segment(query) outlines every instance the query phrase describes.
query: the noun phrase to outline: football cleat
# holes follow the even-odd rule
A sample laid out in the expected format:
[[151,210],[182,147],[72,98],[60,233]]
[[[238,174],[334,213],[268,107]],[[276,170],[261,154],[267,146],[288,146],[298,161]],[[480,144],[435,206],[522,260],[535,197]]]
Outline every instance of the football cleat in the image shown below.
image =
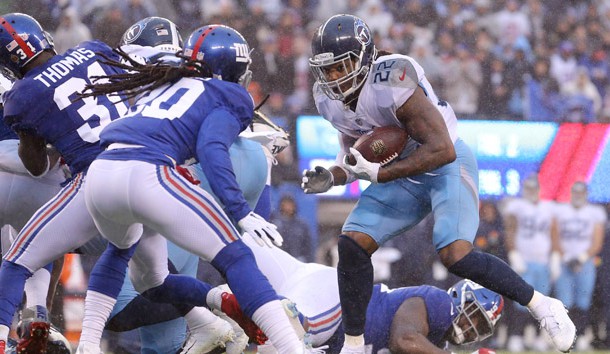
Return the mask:
[[239,305],[235,296],[228,292],[223,292],[221,296],[221,310],[237,323],[245,332],[248,337],[257,344],[262,344],[269,339],[264,333],[249,317],[244,314]]
[[39,321],[33,321],[28,325],[26,330],[17,345],[17,354],[42,354],[47,352],[47,344],[50,326],[49,322]]
[[549,297],[545,297],[536,307],[529,309],[535,319],[539,321],[540,325],[548,334],[556,348],[561,352],[568,353],[574,347],[576,340],[576,329],[574,324],[568,315],[568,311],[560,300]]
[[180,353],[181,354],[194,354],[207,353],[219,347],[225,348],[227,342],[233,341],[235,338],[235,333],[231,325],[226,321],[218,317],[217,317],[215,321],[209,324],[192,329],[191,328],[186,341]]
[[16,353],[31,354],[46,353],[50,328],[50,324],[47,319],[47,310],[42,306],[34,306],[36,307],[27,308],[22,311],[21,320],[18,325],[17,332],[20,339],[17,344]]
[[232,319],[227,315],[221,311],[216,309],[211,311],[216,315],[230,324],[235,332],[235,336],[233,340],[226,342],[226,354],[242,354],[247,347],[249,342],[249,338],[246,334],[244,330],[239,326],[239,324]]
[[49,332],[47,347],[47,354],[72,354],[72,348],[70,343],[67,339],[55,326],[51,325]]
[[7,348],[7,344],[6,341],[2,340],[0,340],[0,354],[5,354],[10,353],[10,348],[11,347]]

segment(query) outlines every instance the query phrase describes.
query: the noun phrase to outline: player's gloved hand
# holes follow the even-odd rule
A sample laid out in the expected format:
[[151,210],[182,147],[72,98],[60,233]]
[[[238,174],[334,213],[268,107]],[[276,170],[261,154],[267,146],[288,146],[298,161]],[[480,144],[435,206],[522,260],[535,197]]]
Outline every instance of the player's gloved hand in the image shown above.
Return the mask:
[[320,166],[316,166],[313,170],[304,170],[303,173],[301,188],[303,189],[306,194],[323,193],[329,190],[333,186],[334,180],[333,174],[329,170],[325,168]]
[[367,161],[361,154],[359,151],[353,148],[350,148],[350,152],[357,163],[354,165],[348,164],[348,156],[346,155],[343,162],[343,167],[358,177],[358,179],[367,180],[377,184],[377,178],[379,170],[381,166],[379,163],[375,163]]
[[513,270],[519,274],[523,274],[527,269],[527,265],[520,254],[517,251],[513,250],[508,253],[508,256],[509,262]]
[[178,173],[182,176],[186,178],[190,183],[196,185],[200,185],[201,181],[198,180],[191,172],[188,168],[178,165],[175,168]]
[[273,224],[266,221],[265,219],[253,212],[251,212],[240,220],[238,222],[239,227],[245,232],[249,234],[260,246],[266,245],[270,248],[274,244],[280,247],[283,243],[283,239],[277,230],[277,227]]

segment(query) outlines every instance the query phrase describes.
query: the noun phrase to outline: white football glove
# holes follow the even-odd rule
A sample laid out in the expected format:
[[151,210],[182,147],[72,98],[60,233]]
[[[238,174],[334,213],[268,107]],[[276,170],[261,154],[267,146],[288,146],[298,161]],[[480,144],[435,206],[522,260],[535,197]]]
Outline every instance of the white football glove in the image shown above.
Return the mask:
[[281,131],[275,130],[270,126],[260,123],[253,123],[250,129],[245,130],[239,135],[250,140],[256,141],[269,150],[269,151],[274,157],[290,145],[289,136],[283,129]]
[[238,226],[252,237],[259,246],[266,245],[271,248],[274,244],[280,247],[283,242],[282,236],[278,233],[277,228],[274,224],[267,222],[264,218],[253,212],[251,212],[238,222]]
[[351,166],[348,162],[348,155],[344,156],[343,167],[351,172],[358,177],[358,179],[368,180],[374,183],[377,183],[378,174],[381,164],[367,161],[361,154],[359,151],[353,148],[350,148],[350,152],[356,160],[356,164]]
[[301,188],[303,189],[306,194],[323,193],[327,191],[332,187],[334,183],[334,179],[333,175],[329,170],[325,168],[320,166],[316,166],[313,170],[304,170],[303,172]]

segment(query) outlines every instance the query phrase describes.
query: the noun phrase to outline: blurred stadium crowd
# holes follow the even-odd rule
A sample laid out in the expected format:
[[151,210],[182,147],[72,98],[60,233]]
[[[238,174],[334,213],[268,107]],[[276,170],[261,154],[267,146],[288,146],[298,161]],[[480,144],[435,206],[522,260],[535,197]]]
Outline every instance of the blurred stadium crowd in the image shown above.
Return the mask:
[[474,118],[549,121],[578,121],[589,122],[610,120],[610,97],[607,93],[609,73],[607,52],[610,47],[610,2],[602,0],[341,0],[332,1],[308,0],[52,0],[4,1],[0,6],[1,12],[22,11],[35,16],[45,28],[53,29],[57,48],[60,52],[86,39],[96,38],[112,45],[117,44],[123,31],[131,24],[144,17],[158,15],[175,21],[185,34],[204,23],[225,23],[244,33],[253,51],[253,66],[255,85],[251,89],[255,95],[272,94],[277,97],[273,108],[287,114],[315,112],[311,99],[311,79],[307,62],[312,31],[331,13],[351,13],[362,17],[375,33],[375,42],[380,49],[411,55],[423,66],[429,79],[442,97],[451,103],[460,118]]
[[[610,57],[610,0],[264,0],[29,0],[0,2],[0,13],[19,11],[32,15],[47,29],[52,29],[57,51],[61,52],[85,40],[98,38],[112,46],[117,45],[123,32],[133,23],[148,16],[163,16],[175,22],[184,34],[204,24],[219,23],[230,25],[245,35],[252,49],[253,82],[249,88],[257,104],[269,93],[270,98],[263,110],[294,133],[296,116],[303,114],[317,114],[311,95],[313,80],[309,70],[310,42],[313,30],[332,13],[350,13],[362,17],[374,32],[377,48],[410,55],[420,63],[439,96],[448,101],[461,119],[515,120],[568,122],[610,122]],[[427,255],[435,253],[420,251],[432,247],[429,241],[431,226],[424,221],[406,237],[397,238],[389,245],[404,252],[399,260],[394,259],[390,270],[383,276],[391,287],[429,283],[441,286],[455,282]],[[589,338],[593,345],[610,349],[610,339],[603,335],[602,324],[607,324],[610,310],[600,298],[610,289],[610,249],[610,242],[604,242],[604,247],[597,258],[598,276],[590,312],[593,326]],[[506,259],[502,218],[495,202],[483,202],[481,209],[481,224],[475,245]],[[280,155],[272,176],[274,185],[300,181],[294,147]],[[287,229],[298,228],[302,237],[308,238],[303,222],[291,217],[297,212],[291,210],[276,217],[283,218]],[[330,258],[321,247],[317,261],[331,263]],[[605,240],[610,239],[610,224],[605,229]]]

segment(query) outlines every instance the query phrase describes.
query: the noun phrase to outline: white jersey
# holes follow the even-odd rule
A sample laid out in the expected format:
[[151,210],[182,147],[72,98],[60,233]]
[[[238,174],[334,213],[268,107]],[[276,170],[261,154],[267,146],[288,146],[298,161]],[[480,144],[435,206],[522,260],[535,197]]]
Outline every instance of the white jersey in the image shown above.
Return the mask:
[[[398,126],[403,127],[402,123],[397,119],[396,112],[413,94],[418,87],[422,88],[431,102],[440,112],[444,119],[451,138],[454,143],[457,139],[457,119],[453,110],[446,102],[439,100],[429,82],[426,78],[422,67],[411,57],[398,54],[392,54],[379,57],[372,65],[370,72],[360,92],[355,112],[346,107],[342,101],[331,99],[324,94],[317,84],[314,85],[313,92],[315,103],[320,114],[334,126],[339,132],[356,139],[375,127],[390,126]],[[411,138],[405,150],[410,152],[419,144]]]
[[506,213],[515,216],[517,222],[515,240],[515,249],[523,258],[527,262],[531,262],[548,264],[551,251],[551,225],[554,217],[555,207],[555,203],[548,201],[541,201],[535,204],[523,198],[517,198],[509,201],[505,210]]
[[607,216],[605,211],[601,206],[597,205],[588,204],[580,208],[575,208],[571,203],[563,203],[557,206],[556,216],[559,227],[560,245],[564,255],[564,259],[572,259],[587,251],[591,247],[595,225],[606,222]]

